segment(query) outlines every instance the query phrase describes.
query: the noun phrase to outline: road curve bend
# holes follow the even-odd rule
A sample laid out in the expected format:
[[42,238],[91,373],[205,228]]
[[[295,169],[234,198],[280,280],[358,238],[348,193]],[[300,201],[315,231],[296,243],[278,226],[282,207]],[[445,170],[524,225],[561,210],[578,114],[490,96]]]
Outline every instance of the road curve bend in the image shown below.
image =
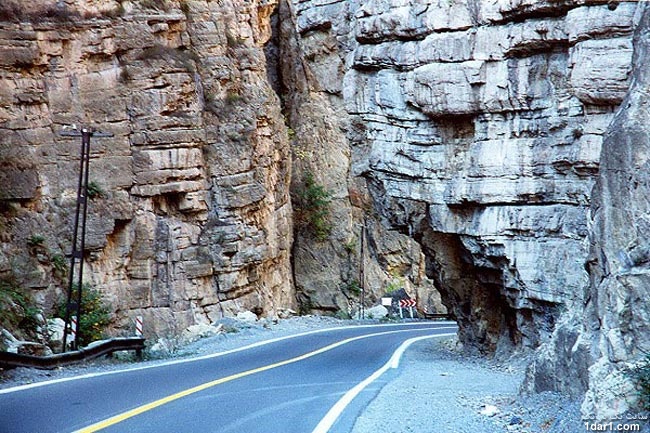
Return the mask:
[[255,344],[236,350],[139,368],[54,381],[0,390],[0,433],[138,432],[299,433],[350,432],[356,418],[394,373],[401,355],[408,345],[420,339],[455,335],[457,328],[454,322],[416,322],[394,324],[353,326],[314,331]]

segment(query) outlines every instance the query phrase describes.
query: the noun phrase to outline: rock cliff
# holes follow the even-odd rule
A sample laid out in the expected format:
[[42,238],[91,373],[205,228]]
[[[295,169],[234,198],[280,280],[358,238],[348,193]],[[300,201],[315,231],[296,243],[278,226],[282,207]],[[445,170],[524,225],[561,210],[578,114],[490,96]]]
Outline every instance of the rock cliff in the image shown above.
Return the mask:
[[[355,130],[363,126],[353,124],[354,118],[349,113],[344,92],[344,78],[348,72],[346,61],[347,51],[354,42],[354,36],[345,25],[356,4],[344,2],[329,3],[325,6],[308,3],[281,2],[278,13],[278,47],[282,61],[278,65],[277,89],[283,98],[283,106],[292,131],[293,169],[292,189],[296,195],[303,190],[305,175],[312,174],[320,185],[332,195],[328,222],[330,231],[326,239],[317,239],[312,230],[297,221],[293,251],[293,265],[297,296],[304,311],[325,312],[342,311],[353,315],[357,314],[361,298],[370,306],[388,291],[404,287],[412,297],[417,298],[421,308],[427,307],[432,311],[445,312],[439,293],[425,273],[424,255],[420,246],[409,236],[379,222],[365,179],[352,172],[350,167],[360,155],[354,150]],[[304,24],[305,15],[324,22]],[[334,15],[341,27],[330,24]]]
[[583,412],[596,414],[600,418],[607,418],[621,413],[633,406],[634,399],[629,398],[633,384],[625,371],[650,352],[650,313],[648,307],[650,292],[650,247],[648,240],[650,211],[648,178],[650,142],[650,100],[647,91],[650,85],[650,75],[647,66],[650,62],[650,8],[646,6],[640,13],[634,40],[634,58],[631,88],[609,127],[603,143],[598,181],[594,190],[591,208],[590,255],[589,266],[591,282],[586,301],[582,340],[589,342],[596,361],[589,369],[589,388],[583,407]]
[[[640,89],[627,94],[634,78],[642,89],[643,35],[633,43],[633,34],[645,5],[641,2],[567,1],[396,1],[293,1],[287,3],[299,39],[300,65],[318,85],[311,86],[326,95],[351,146],[349,187],[365,191],[383,224],[417,241],[426,257],[426,271],[461,326],[460,337],[466,347],[491,354],[540,347],[538,361],[531,367],[528,386],[537,390],[553,389],[580,394],[589,389],[584,410],[590,414],[616,400],[615,414],[628,407],[605,391],[613,380],[625,384],[620,371],[637,359],[647,343],[647,304],[643,300],[645,256],[643,183],[644,146],[632,148],[631,142],[647,142],[641,113],[645,103]],[[623,276],[610,270],[623,263]],[[599,175],[601,161],[606,170]]]
[[339,122],[351,142],[351,182],[366,182],[374,207],[388,225],[417,240],[427,255],[428,273],[462,325],[461,338],[469,345],[490,353],[509,345],[535,347],[548,338],[562,307],[581,303],[589,280],[584,266],[589,250],[587,216],[592,188],[597,174],[603,135],[630,84],[633,20],[637,3],[570,2],[378,1],[298,2],[291,3],[303,56],[321,90],[345,110]]
[[[66,265],[62,257],[69,252],[76,190],[79,142],[61,137],[58,133],[71,125],[90,126],[115,134],[113,139],[93,139],[89,178],[97,194],[90,203],[85,259],[86,280],[104,293],[114,309],[118,327],[131,328],[132,316],[142,315],[149,335],[179,332],[191,324],[208,322],[244,309],[274,315],[284,308],[295,308],[290,261],[292,238],[292,214],[288,188],[291,170],[289,141],[277,97],[266,77],[266,60],[263,49],[270,36],[269,16],[276,6],[274,2],[68,1],[53,7],[37,1],[24,8],[21,2],[3,2],[0,29],[0,106],[3,244],[0,253],[0,271],[17,275],[22,285],[32,288],[40,305],[52,306],[66,286],[56,269]],[[39,239],[38,251],[28,247],[30,240]]]
[[[19,286],[27,287],[48,315],[65,290],[77,180],[79,142],[59,135],[72,125],[92,127],[115,134],[111,139],[93,139],[90,172],[92,190],[85,255],[85,280],[101,291],[113,307],[115,327],[128,333],[134,316],[142,315],[149,335],[176,334],[195,323],[205,323],[243,311],[274,317],[286,310],[357,314],[362,297],[369,306],[388,288],[405,287],[423,303],[443,312],[440,296],[424,273],[424,257],[418,244],[406,236],[384,229],[372,215],[364,182],[351,187],[349,140],[339,121],[345,118],[342,99],[332,100],[304,61],[289,10],[273,1],[219,2],[201,0],[69,1],[52,4],[36,1],[26,7],[11,0],[0,7],[1,84],[0,110],[3,242],[0,251],[0,275],[16,277]],[[290,192],[297,201],[308,174],[332,197],[326,220],[328,231],[321,240],[298,218],[295,224]],[[362,253],[360,225],[367,216]]]
[[638,366],[650,347],[650,318],[648,314],[648,245],[646,240],[648,232],[648,149],[650,145],[647,89],[650,84],[647,70],[650,42],[650,7],[638,9],[635,21],[636,32],[633,40],[634,54],[630,89],[615,114],[604,136],[597,183],[593,191],[589,219],[589,234],[590,246],[587,264],[591,282],[585,292],[584,309],[579,306],[568,313],[554,332],[552,342],[539,351],[537,360],[530,368],[537,378],[532,382],[534,390],[560,389],[587,393],[582,407],[585,414],[601,419],[609,419],[633,408],[637,396],[631,376],[625,372]]
[[650,9],[646,6],[640,14],[634,41],[634,62],[631,88],[616,114],[605,135],[600,162],[600,174],[592,196],[589,268],[591,281],[586,301],[582,340],[591,341],[596,361],[589,369],[589,387],[582,411],[604,418],[619,414],[633,406],[630,377],[625,374],[626,369],[632,367],[650,351],[650,315],[648,309],[650,252],[648,241],[650,209],[648,198],[650,187],[648,180],[648,153],[650,149],[650,111],[650,101],[647,90],[650,85],[650,75],[647,66],[650,61]]

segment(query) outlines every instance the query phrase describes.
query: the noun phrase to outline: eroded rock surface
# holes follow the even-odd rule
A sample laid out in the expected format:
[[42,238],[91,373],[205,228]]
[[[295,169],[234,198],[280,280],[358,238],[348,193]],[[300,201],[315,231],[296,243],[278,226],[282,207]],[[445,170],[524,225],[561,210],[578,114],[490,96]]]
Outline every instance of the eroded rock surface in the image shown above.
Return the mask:
[[[95,127],[115,135],[110,139],[92,139],[90,179],[98,193],[90,202],[86,248],[86,281],[101,290],[112,304],[118,326],[130,329],[133,316],[142,315],[148,334],[176,333],[195,323],[204,323],[244,310],[273,315],[281,309],[294,307],[289,255],[292,239],[289,144],[277,97],[267,82],[263,45],[270,39],[269,16],[277,5],[268,1],[220,2],[195,0],[179,2],[67,2],[55,11],[36,2],[23,10],[3,1],[0,29],[1,63],[0,112],[3,218],[2,271],[13,272],[35,292],[42,306],[52,306],[65,289],[64,255],[69,252],[77,182],[79,141],[63,138],[58,133],[71,125]],[[37,250],[28,247],[30,238],[42,238]]]
[[[632,308],[642,302],[647,246],[640,240],[648,228],[644,226],[644,146],[632,149],[632,140],[646,142],[641,91],[628,101],[639,108],[627,114],[626,96],[637,70],[643,68],[633,36],[644,2],[562,1],[315,1],[295,0],[290,2],[303,56],[319,91],[328,93],[331,104],[342,104],[340,124],[351,144],[350,185],[366,185],[375,211],[382,216],[384,224],[418,241],[426,257],[428,275],[461,325],[460,338],[468,346],[490,354],[517,348],[542,348],[528,383],[537,390],[552,389],[581,394],[588,390],[585,412],[592,412],[615,401],[602,393],[613,382],[621,383],[623,363],[638,359],[637,344],[647,344],[647,307]],[[619,153],[615,135],[636,129],[640,130],[620,141],[629,149]],[[592,202],[592,191],[602,163],[605,168]],[[626,271],[620,275],[611,270],[612,262]],[[630,125],[614,132],[625,118]],[[604,136],[612,143],[603,149]],[[626,410],[619,401],[616,412]]]
[[428,259],[428,273],[461,323],[463,341],[488,353],[512,345],[535,347],[547,339],[556,322],[559,307],[581,302],[589,278],[583,266],[588,253],[587,216],[591,192],[598,169],[602,137],[630,83],[634,2],[609,5],[598,2],[506,2],[442,1],[412,2],[378,0],[367,2],[292,2],[301,45],[320,90],[330,92],[330,99],[343,102],[347,116],[342,124],[352,145],[351,182],[366,181],[376,209],[392,227],[418,240]]
[[[91,203],[86,259],[89,280],[109,295],[120,327],[127,328],[133,315],[143,315],[155,333],[177,331],[246,310],[273,316],[283,308],[353,313],[360,301],[359,278],[364,278],[368,306],[387,290],[403,287],[424,306],[447,307],[459,321],[461,341],[470,349],[490,354],[542,347],[529,374],[528,387],[586,393],[585,412],[598,412],[614,403],[618,412],[626,408],[608,388],[611,380],[629,387],[621,373],[649,343],[647,308],[634,308],[647,298],[647,155],[647,22],[646,3],[591,0],[436,0],[122,1],[69,1],[57,10],[34,1],[26,8],[1,6],[0,41],[1,227],[0,272],[17,274],[42,305],[52,305],[64,285],[61,258],[69,250],[76,183],[78,143],[57,135],[65,126],[91,124],[115,134],[115,139],[94,141],[90,173],[98,193]],[[320,236],[292,212],[309,177],[330,194],[327,234]]]
[[284,2],[280,3],[278,15],[279,55],[277,89],[283,96],[283,105],[292,131],[293,169],[292,188],[294,196],[303,193],[305,177],[311,173],[318,184],[331,194],[328,222],[332,227],[326,239],[318,240],[309,221],[300,221],[300,200],[294,201],[297,213],[293,259],[296,292],[303,311],[326,312],[340,311],[355,316],[362,300],[369,306],[379,303],[379,298],[388,291],[404,287],[418,301],[420,308],[428,307],[433,311],[445,312],[439,293],[425,271],[425,261],[421,247],[408,235],[380,222],[373,207],[366,180],[350,170],[360,154],[355,150],[357,135],[366,126],[350,115],[345,81],[349,71],[350,48],[356,45],[352,24],[354,12],[358,6],[355,2]]
[[631,88],[607,131],[603,144],[598,181],[594,190],[591,208],[590,257],[589,266],[591,285],[587,296],[580,350],[588,344],[595,359],[594,365],[589,368],[589,387],[582,411],[605,420],[633,408],[636,395],[630,375],[624,372],[646,356],[650,348],[650,313],[647,308],[650,294],[650,245],[647,240],[650,229],[650,184],[648,179],[650,146],[650,100],[647,90],[650,85],[650,75],[647,66],[650,62],[650,8],[646,6],[644,12],[639,14],[639,22],[634,40],[634,64]]

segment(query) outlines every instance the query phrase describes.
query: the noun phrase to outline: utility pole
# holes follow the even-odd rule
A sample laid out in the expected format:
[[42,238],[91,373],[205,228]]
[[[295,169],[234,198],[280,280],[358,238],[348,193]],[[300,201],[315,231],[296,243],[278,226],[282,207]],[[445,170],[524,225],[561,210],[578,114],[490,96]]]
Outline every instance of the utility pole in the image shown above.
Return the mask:
[[361,318],[365,319],[365,259],[365,242],[366,220],[364,215],[364,220],[360,228],[360,256],[359,277],[359,281],[361,292],[361,297],[360,308]]
[[[72,348],[76,350],[79,346],[79,327],[82,312],[81,308],[83,276],[83,257],[85,246],[86,223],[87,217],[89,170],[90,154],[90,137],[112,137],[114,134],[95,131],[89,128],[78,130],[73,125],[72,129],[63,130],[59,135],[70,137],[81,137],[80,165],[79,174],[75,217],[72,248],[70,259],[70,269],[65,310],[65,322],[62,353],[67,350],[68,338],[69,334],[73,334]],[[78,259],[79,265],[76,299],[73,299],[73,294],[75,281],[75,266]]]

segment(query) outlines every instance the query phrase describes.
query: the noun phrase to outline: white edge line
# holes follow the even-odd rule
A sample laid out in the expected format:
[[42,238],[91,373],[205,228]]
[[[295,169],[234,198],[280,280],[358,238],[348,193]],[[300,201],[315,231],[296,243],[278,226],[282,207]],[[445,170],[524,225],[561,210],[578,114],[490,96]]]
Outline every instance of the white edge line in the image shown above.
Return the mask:
[[321,420],[312,433],[328,433],[331,428],[343,412],[352,401],[359,394],[369,385],[376,380],[390,368],[398,368],[400,359],[406,349],[412,344],[420,340],[457,335],[454,333],[441,334],[422,336],[409,339],[403,342],[386,363],[367,378],[355,386],[344,394],[327,413]]
[[[427,322],[414,322],[410,323],[382,324],[360,325],[353,325],[336,327],[307,331],[300,333],[261,341],[245,346],[221,352],[214,353],[191,358],[168,361],[154,364],[103,372],[91,373],[81,375],[26,384],[8,388],[0,389],[0,395],[17,392],[39,387],[72,381],[123,373],[137,371],[199,361],[209,359],[220,357],[234,353],[248,350],[281,341],[324,332],[362,328],[377,327],[412,326],[427,324]],[[446,321],[429,322],[442,325],[456,325],[456,322]],[[446,329],[448,328],[442,327],[436,329]]]

